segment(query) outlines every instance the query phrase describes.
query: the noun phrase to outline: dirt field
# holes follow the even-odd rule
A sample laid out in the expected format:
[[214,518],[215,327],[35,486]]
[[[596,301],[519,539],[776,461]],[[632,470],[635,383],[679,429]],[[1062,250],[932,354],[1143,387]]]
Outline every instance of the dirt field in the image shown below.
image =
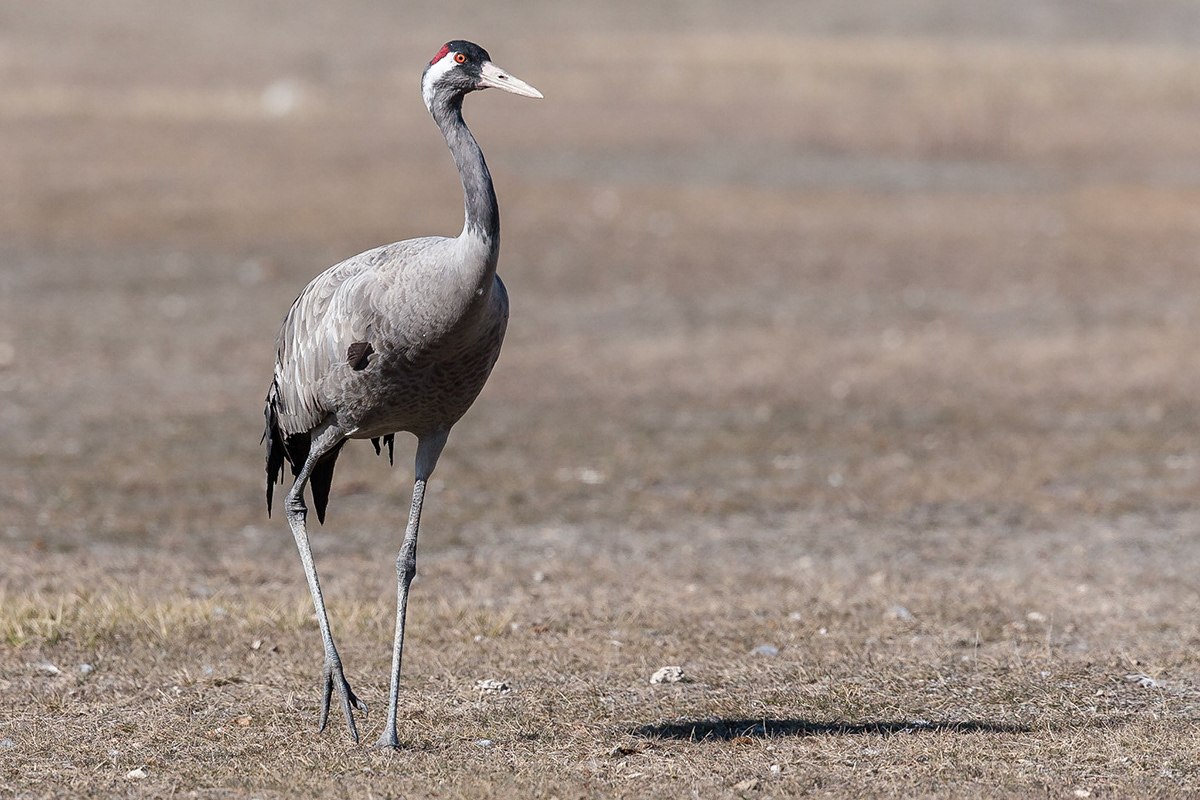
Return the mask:
[[[0,795],[22,797],[998,797],[1173,797],[1200,794],[1200,303],[1200,8],[1189,2],[765,2],[750,16],[728,4],[609,3],[587,12],[557,2],[408,4],[111,1],[5,3],[0,24]],[[382,242],[460,229],[461,195],[451,161],[419,98],[419,72],[442,41],[470,37],[547,96],[537,102],[492,93],[468,98],[467,116],[492,165],[505,223],[501,270],[514,306],[506,347],[487,390],[454,432],[428,495],[405,659],[399,752],[352,745],[339,718],[317,735],[320,638],[287,522],[265,517],[261,411],[279,322],[298,289],[328,264]],[[360,727],[373,743],[384,717],[394,597],[394,560],[408,506],[413,444],[405,440],[392,470],[364,443],[346,448],[315,551],[348,678],[373,711]],[[651,685],[651,674],[682,665],[687,682]],[[480,692],[484,679],[507,682],[508,693]]]

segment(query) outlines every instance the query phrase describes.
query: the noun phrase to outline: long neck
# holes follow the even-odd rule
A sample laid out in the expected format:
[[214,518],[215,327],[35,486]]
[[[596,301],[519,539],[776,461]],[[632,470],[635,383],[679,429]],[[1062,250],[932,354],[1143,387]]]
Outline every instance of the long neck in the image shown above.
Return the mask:
[[464,190],[465,222],[460,239],[470,238],[478,241],[471,244],[482,244],[493,269],[499,246],[499,211],[491,177],[481,150],[462,117],[462,95],[444,99],[436,98],[430,111],[444,136],[457,166]]

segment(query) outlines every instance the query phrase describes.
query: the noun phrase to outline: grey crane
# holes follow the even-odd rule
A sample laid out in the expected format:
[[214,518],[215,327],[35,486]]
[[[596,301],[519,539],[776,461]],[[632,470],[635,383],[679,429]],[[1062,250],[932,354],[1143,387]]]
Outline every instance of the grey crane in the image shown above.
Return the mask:
[[458,39],[442,46],[422,74],[422,95],[455,160],[464,190],[465,223],[458,237],[425,237],[398,242],[361,253],[322,272],[296,297],[278,335],[273,379],[266,398],[266,501],[270,515],[274,485],[281,480],[285,460],[296,478],[283,503],[312,595],[324,647],[323,683],[319,730],[326,727],[332,693],[337,690],[351,738],[359,740],[354,711],[368,712],[347,682],[331,630],[306,530],[305,486],[309,486],[319,520],[323,523],[336,459],[348,439],[371,439],[378,455],[382,439],[391,460],[395,432],[410,432],[417,437],[414,486],[408,522],[397,558],[397,606],[387,721],[377,746],[397,748],[397,703],[409,586],[416,572],[416,544],[425,489],[452,428],[476,399],[497,360],[508,320],[508,294],[496,273],[499,249],[499,214],[492,181],[481,151],[461,116],[465,94],[490,87],[538,99],[542,93],[493,64],[488,53],[476,44]]

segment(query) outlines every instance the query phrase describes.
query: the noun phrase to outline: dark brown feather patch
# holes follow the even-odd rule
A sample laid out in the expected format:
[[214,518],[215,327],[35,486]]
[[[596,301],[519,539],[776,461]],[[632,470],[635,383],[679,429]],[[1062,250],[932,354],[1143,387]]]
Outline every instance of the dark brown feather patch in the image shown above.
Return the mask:
[[358,371],[365,369],[368,364],[369,356],[373,354],[374,350],[369,342],[355,342],[348,347],[347,354],[347,362],[353,370]]

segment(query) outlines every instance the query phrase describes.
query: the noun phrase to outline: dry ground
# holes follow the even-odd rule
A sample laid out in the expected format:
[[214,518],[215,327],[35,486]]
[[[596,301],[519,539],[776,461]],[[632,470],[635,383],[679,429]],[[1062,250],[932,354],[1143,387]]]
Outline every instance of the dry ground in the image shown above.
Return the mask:
[[[566,4],[193,3],[9,3],[0,8],[0,791],[4,796],[381,797],[1183,796],[1199,792],[1200,497],[1200,12],[1192,3],[765,3],[748,15],[721,4],[609,4],[585,13]],[[316,735],[319,638],[287,525],[263,513],[260,415],[277,323],[297,290],[328,263],[386,240],[456,230],[461,201],[449,157],[419,102],[417,72],[439,43],[469,36],[548,96],[540,103],[493,95],[471,98],[467,114],[491,161],[505,216],[502,270],[514,302],[508,343],[490,386],[453,435],[428,501],[406,658],[399,753],[351,746],[339,721]],[[407,503],[411,444],[391,471],[362,444],[342,456],[328,524],[313,539],[350,681],[375,710],[362,727],[372,742],[381,723],[391,631],[393,560]],[[651,686],[651,673],[681,664],[690,682]],[[478,679],[507,681],[508,694],[480,695]]]

